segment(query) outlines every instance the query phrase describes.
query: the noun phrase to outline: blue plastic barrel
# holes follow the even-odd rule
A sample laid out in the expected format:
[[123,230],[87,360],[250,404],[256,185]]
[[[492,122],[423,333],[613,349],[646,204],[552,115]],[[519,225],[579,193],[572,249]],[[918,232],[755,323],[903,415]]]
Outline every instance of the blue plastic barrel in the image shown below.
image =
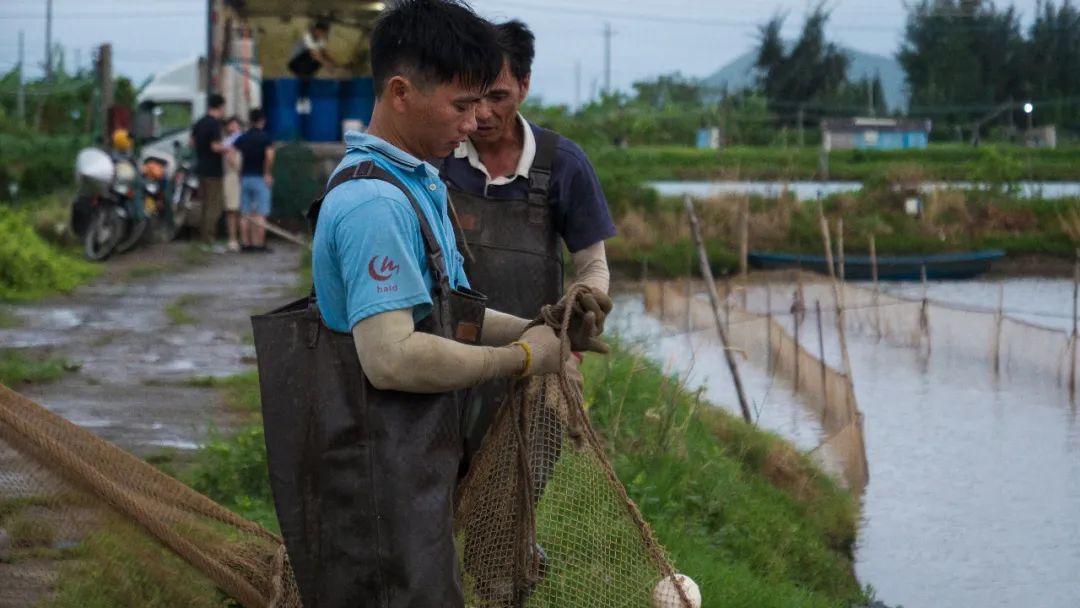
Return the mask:
[[364,77],[341,81],[341,117],[343,121],[349,119],[357,119],[362,121],[365,127],[370,124],[375,100],[373,77]]
[[284,78],[282,79],[268,79],[263,81],[263,107],[267,122],[267,129],[274,140],[294,140],[299,138],[301,131],[300,119],[297,108],[300,86],[299,80],[294,78]]
[[301,116],[301,125],[304,139],[316,142],[329,142],[341,140],[341,117],[339,109],[339,81],[329,79],[313,79],[307,82],[307,94],[310,101],[310,112],[305,116]]

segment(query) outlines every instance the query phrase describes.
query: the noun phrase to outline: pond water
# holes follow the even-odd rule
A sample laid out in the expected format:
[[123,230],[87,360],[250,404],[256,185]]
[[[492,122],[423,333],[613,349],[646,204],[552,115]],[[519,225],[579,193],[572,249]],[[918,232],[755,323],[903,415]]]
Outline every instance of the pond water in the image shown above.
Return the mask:
[[[864,496],[856,566],[861,582],[875,587],[881,600],[911,608],[966,606],[1054,608],[1080,605],[1080,427],[1077,407],[1056,379],[1025,375],[994,377],[986,359],[931,351],[930,355],[852,333],[848,346],[857,398],[863,412],[870,481]],[[719,346],[709,331],[680,336],[667,333],[661,324],[644,315],[637,294],[621,296],[615,328],[638,339],[649,355],[687,377],[691,386],[703,385],[712,402],[738,410]],[[1044,325],[1071,328],[1072,286],[1068,281],[1026,280],[930,284],[931,299],[995,308],[1002,283],[1006,310]],[[812,448],[820,438],[820,428],[780,379],[772,382],[761,369],[745,363],[740,369],[762,426],[782,434],[803,449]],[[893,287],[909,295],[922,292],[919,286],[901,284]],[[836,345],[834,331],[825,329],[825,343]],[[829,347],[826,360],[837,361],[836,347]],[[806,340],[816,344],[817,334],[812,327]]]
[[[819,195],[824,196],[848,192],[859,192],[863,187],[863,183],[855,181],[654,181],[646,183],[664,197],[678,197],[686,194],[696,198],[707,198],[725,195],[757,195],[765,197],[776,197],[786,192],[792,193],[799,201],[814,201]],[[1023,198],[1036,198],[1055,199],[1080,197],[1080,182],[1025,182],[1016,184],[1017,195]],[[935,190],[957,190],[984,189],[988,185],[972,182],[926,182],[919,187],[925,194]]]

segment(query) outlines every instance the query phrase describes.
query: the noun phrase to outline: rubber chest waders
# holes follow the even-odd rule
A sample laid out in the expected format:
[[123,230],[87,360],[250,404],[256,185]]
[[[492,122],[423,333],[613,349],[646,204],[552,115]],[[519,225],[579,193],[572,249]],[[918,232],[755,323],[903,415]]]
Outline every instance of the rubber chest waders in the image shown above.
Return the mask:
[[[418,394],[374,389],[361,369],[352,335],[332,331],[323,323],[313,294],[253,320],[270,479],[285,544],[305,608],[414,607],[463,607],[460,568],[453,538],[453,498],[462,457],[462,415],[465,393]],[[351,179],[379,179],[395,185],[406,194],[419,221],[434,284],[432,312],[415,329],[474,345],[480,341],[486,299],[477,292],[451,289],[442,250],[416,200],[393,175],[367,161],[339,172],[307,214],[314,226],[325,193]]]
[[[499,198],[465,192],[444,175],[458,222],[458,249],[465,253],[465,271],[471,286],[487,296],[489,308],[528,319],[535,318],[543,305],[556,303],[563,295],[563,269],[561,249],[554,208],[549,199],[550,172],[559,136],[550,130],[542,129],[536,139],[536,153],[529,175],[529,191],[525,198]],[[466,451],[469,458],[476,453],[497,409],[509,388],[507,380],[492,381],[471,392],[466,417]]]

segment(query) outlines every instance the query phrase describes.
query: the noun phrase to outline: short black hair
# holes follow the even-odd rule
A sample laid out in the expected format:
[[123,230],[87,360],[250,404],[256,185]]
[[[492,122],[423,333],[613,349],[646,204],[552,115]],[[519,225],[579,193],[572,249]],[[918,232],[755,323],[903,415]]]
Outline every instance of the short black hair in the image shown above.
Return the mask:
[[324,18],[322,18],[315,21],[312,29],[317,30],[323,31],[328,33],[330,29],[330,21]]
[[475,14],[469,6],[460,0],[400,0],[380,16],[371,35],[371,62],[376,95],[380,95],[386,83],[395,75],[406,74],[421,86],[449,83],[456,77],[468,88],[486,88],[497,79],[502,63],[502,58],[494,28],[489,22]]
[[249,124],[253,125],[263,120],[265,116],[263,111],[260,108],[250,109],[249,116]]
[[496,29],[498,41],[504,55],[509,64],[512,75],[520,83],[531,73],[532,65],[535,55],[535,37],[527,25],[519,20],[514,19],[497,25]]
[[208,96],[208,107],[211,109],[215,109],[222,108],[225,104],[225,100],[222,94],[214,93]]

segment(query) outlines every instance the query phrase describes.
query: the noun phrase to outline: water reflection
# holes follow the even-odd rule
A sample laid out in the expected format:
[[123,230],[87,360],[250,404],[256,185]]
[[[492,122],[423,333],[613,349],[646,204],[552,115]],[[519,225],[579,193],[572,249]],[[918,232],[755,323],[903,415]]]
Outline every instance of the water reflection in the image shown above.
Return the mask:
[[[874,586],[883,600],[910,608],[954,606],[1055,608],[1080,605],[1080,437],[1076,407],[1055,379],[1020,374],[996,380],[986,359],[934,351],[927,358],[914,349],[879,343],[871,337],[850,335],[849,350],[858,401],[863,411],[871,480],[865,495],[857,559],[859,579]],[[720,350],[708,332],[682,336],[665,336],[659,323],[642,315],[642,305],[632,296],[619,299],[617,328],[642,339],[649,354],[677,371],[689,370],[690,384],[706,383],[708,399],[721,404],[736,403]],[[805,450],[820,441],[820,429],[784,385],[770,383],[765,371],[748,364],[742,366],[748,395],[760,407],[760,424],[788,437]],[[1072,286],[1067,280],[1006,280],[1004,306],[1040,324],[1071,328]],[[964,304],[997,307],[998,282],[931,284],[931,298]],[[835,345],[834,333],[826,326],[825,343]],[[816,341],[816,330],[812,326],[806,339]],[[827,359],[835,360],[835,348],[828,348]],[[910,291],[921,287],[900,285],[895,288]]]

